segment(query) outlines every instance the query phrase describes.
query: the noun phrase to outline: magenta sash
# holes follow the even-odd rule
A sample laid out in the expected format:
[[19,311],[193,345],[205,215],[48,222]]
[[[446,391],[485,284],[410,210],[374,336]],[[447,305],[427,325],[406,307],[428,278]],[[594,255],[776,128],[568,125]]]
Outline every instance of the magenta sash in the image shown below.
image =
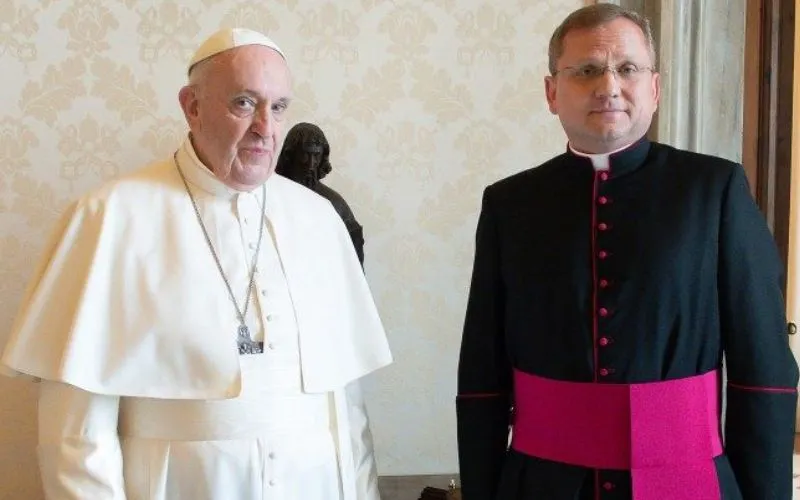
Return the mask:
[[723,453],[719,417],[718,371],[682,379],[659,382],[632,384],[590,383],[559,381],[540,377],[515,370],[515,403],[512,448],[524,454],[563,463],[598,469],[631,470],[633,500],[720,500],[721,496],[713,458]]

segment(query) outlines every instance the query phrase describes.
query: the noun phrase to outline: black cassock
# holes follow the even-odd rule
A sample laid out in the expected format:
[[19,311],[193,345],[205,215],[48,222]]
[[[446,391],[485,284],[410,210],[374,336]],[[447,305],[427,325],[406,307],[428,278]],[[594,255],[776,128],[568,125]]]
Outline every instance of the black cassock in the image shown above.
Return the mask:
[[632,498],[630,471],[593,469],[530,456],[507,447],[514,402],[513,370],[559,381],[632,384],[681,379],[719,369],[725,354],[728,380],[726,386],[725,453],[713,460],[720,489],[725,500],[790,500],[798,368],[789,347],[783,297],[780,288],[782,269],[772,237],[750,194],[742,166],[719,158],[692,153],[643,139],[626,150],[612,155],[608,171],[596,171],[590,160],[569,151],[541,165],[495,183],[485,190],[476,235],[476,251],[459,362],[457,410],[460,471],[464,500],[567,500]]

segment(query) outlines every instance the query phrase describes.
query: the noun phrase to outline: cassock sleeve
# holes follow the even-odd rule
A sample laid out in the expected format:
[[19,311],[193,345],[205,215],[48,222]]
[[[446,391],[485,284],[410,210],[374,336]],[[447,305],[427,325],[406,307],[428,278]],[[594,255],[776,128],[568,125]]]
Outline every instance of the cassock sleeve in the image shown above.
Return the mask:
[[511,369],[505,346],[503,319],[504,315],[504,290],[500,266],[500,249],[497,224],[490,202],[490,187],[484,193],[477,229],[474,263],[464,325],[458,370],[458,393],[456,403],[458,452],[463,500],[487,500],[495,496],[508,444],[511,398]]
[[719,290],[721,332],[727,367],[726,451],[744,499],[749,500],[765,499],[788,500],[792,499],[792,463],[798,376],[798,367],[789,346],[784,303],[781,290],[781,265],[772,236],[749,191],[743,168],[736,167],[730,178],[723,202],[720,231]]
[[359,380],[355,380],[347,385],[345,389],[345,397],[347,401],[351,444],[353,453],[357,496],[358,500],[381,500],[378,488],[378,476],[372,437],[367,410]]
[[117,430],[119,402],[119,397],[94,394],[60,382],[42,381],[40,387],[38,418],[39,435],[38,450],[40,469],[45,496],[49,500],[125,500],[121,451]]

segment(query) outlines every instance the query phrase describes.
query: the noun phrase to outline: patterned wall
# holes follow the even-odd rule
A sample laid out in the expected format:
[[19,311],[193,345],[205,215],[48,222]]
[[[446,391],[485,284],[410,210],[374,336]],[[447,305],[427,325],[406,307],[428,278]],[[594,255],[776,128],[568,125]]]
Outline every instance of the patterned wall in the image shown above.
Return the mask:
[[[447,473],[457,469],[453,409],[457,352],[473,249],[473,235],[482,189],[488,182],[540,162],[565,147],[558,121],[547,112],[543,91],[547,41],[554,26],[582,0],[273,0],[266,2],[223,0],[1,0],[0,5],[0,304],[0,332],[6,332],[46,235],[66,202],[111,177],[171,152],[185,131],[176,96],[184,80],[184,64],[199,41],[221,25],[240,25],[270,33],[287,52],[296,78],[296,98],[291,117],[320,123],[332,144],[332,185],[347,198],[366,231],[366,270],[388,330],[397,362],[369,381],[369,401],[382,474]],[[0,477],[4,477],[0,498],[33,498],[35,425],[34,393],[28,383],[0,380]]]

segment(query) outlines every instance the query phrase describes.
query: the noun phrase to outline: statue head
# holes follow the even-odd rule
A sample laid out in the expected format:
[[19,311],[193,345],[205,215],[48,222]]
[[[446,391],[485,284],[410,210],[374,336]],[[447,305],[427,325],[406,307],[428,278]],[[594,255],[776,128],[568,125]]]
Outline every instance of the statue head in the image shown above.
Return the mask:
[[276,166],[276,172],[294,181],[312,189],[332,170],[329,160],[330,149],[329,144],[322,130],[314,124],[302,122],[292,127],[286,136],[283,147]]

